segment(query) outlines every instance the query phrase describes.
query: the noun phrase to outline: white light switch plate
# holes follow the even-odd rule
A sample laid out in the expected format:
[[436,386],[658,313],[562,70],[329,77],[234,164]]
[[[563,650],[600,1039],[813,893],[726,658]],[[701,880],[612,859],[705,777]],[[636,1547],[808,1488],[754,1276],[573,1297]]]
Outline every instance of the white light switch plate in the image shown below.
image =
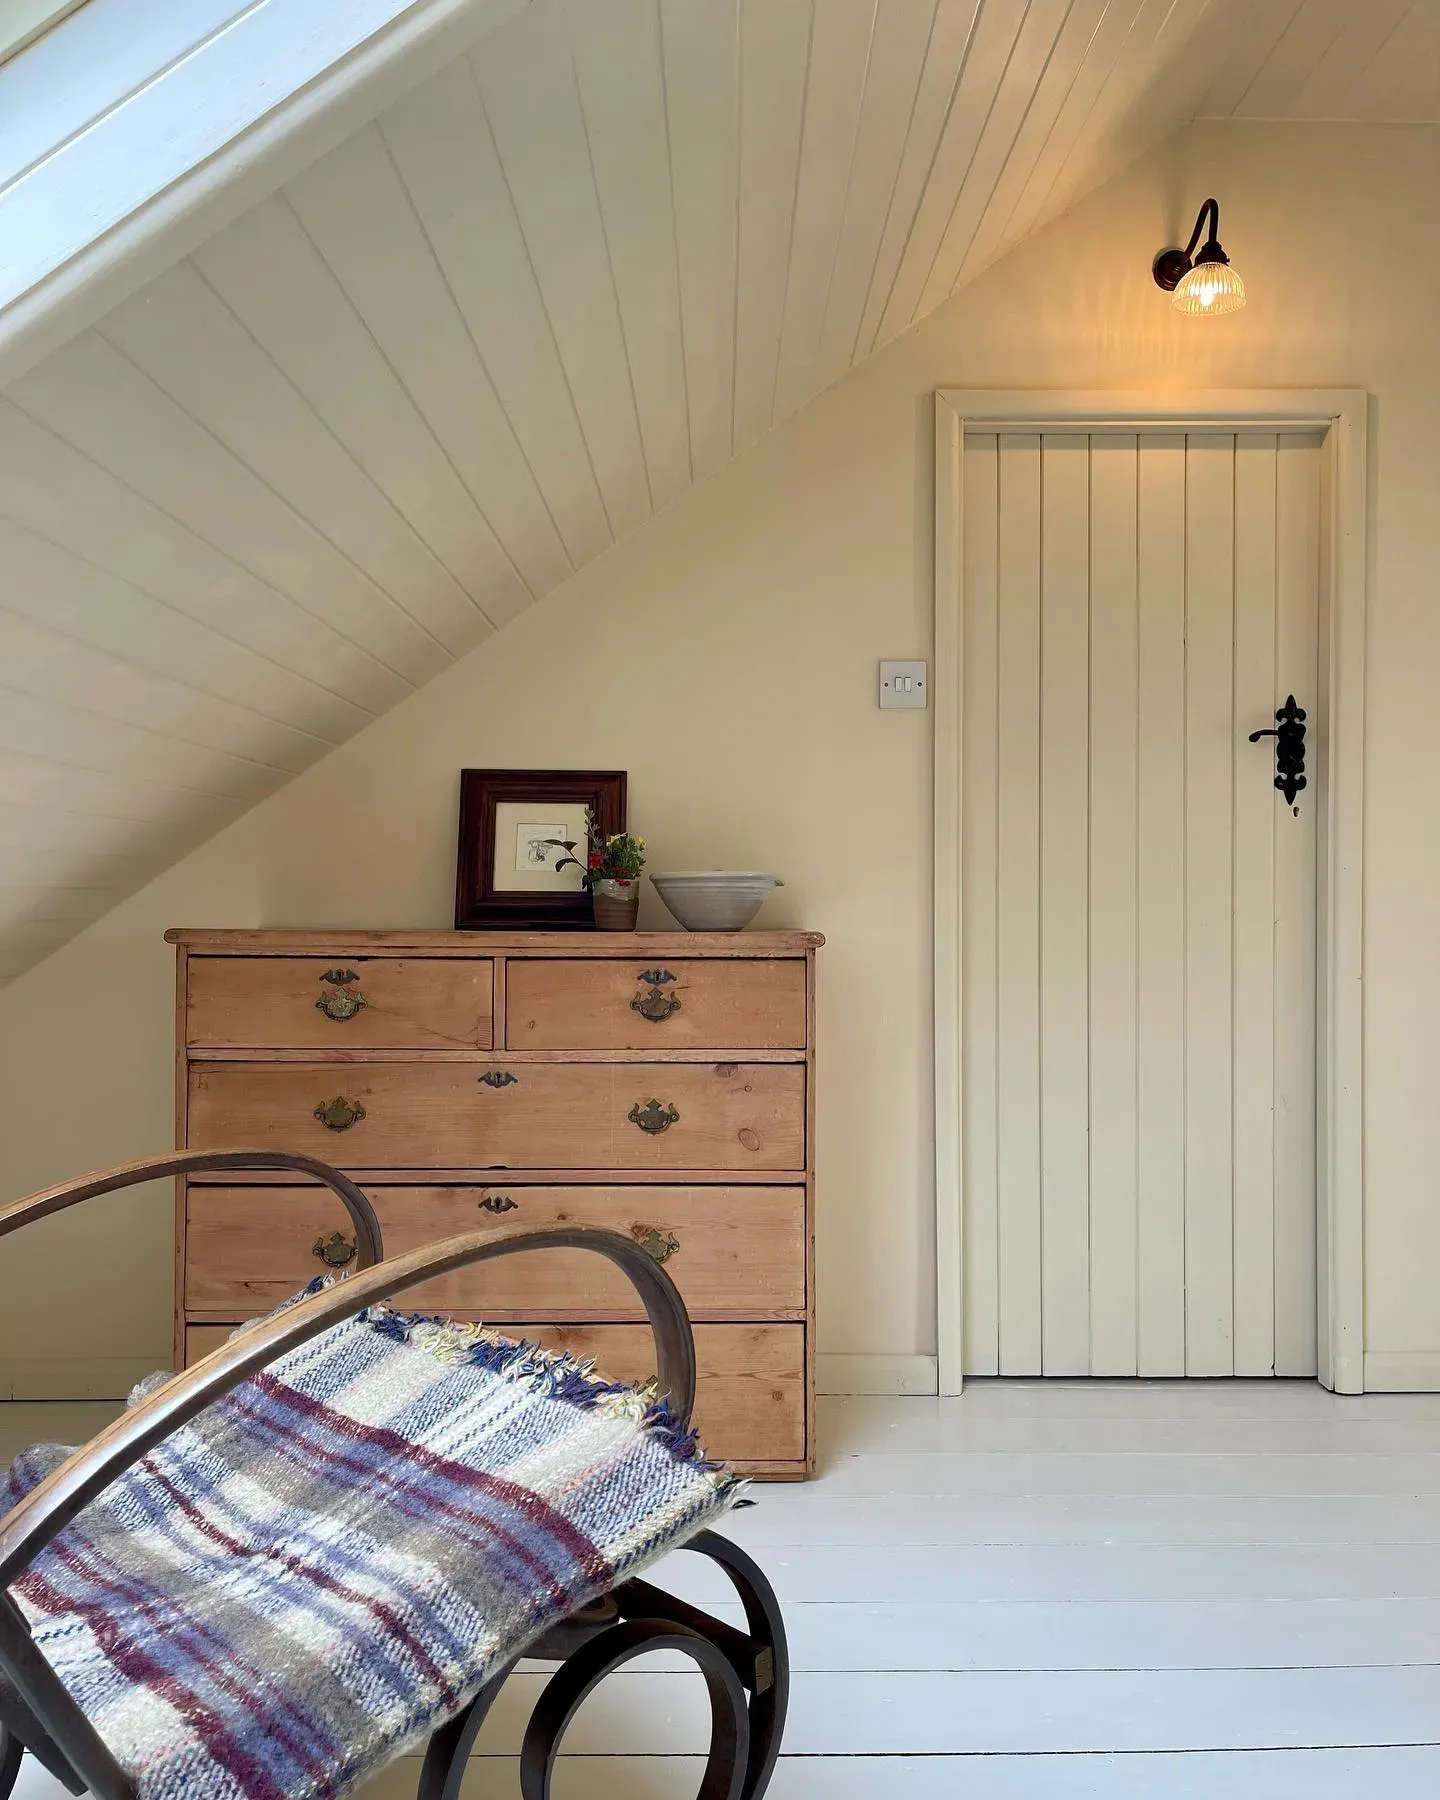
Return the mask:
[[925,708],[928,702],[928,681],[927,666],[924,661],[881,661],[879,665],[879,704],[882,709]]

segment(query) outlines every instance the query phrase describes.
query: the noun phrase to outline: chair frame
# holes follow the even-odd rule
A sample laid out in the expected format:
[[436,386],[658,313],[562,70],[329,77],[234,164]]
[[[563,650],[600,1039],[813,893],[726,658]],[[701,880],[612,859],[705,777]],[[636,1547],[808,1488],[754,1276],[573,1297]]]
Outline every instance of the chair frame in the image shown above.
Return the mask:
[[[357,1234],[355,1274],[242,1330],[122,1414],[0,1518],[0,1666],[19,1699],[0,1715],[0,1800],[9,1800],[24,1748],[73,1792],[104,1800],[137,1800],[136,1788],[36,1646],[8,1588],[34,1557],[104,1489],[166,1437],[264,1366],[364,1308],[453,1270],[527,1250],[565,1248],[592,1251],[618,1267],[643,1301],[656,1348],[659,1388],[682,1426],[693,1411],[696,1376],[694,1339],[682,1299],[665,1270],[635,1241],[597,1228],[565,1225],[500,1227],[443,1241],[386,1262],[378,1220],[364,1194],[347,1176],[317,1158],[241,1148],[214,1152],[185,1151],[134,1162],[61,1184],[0,1210],[0,1237],[87,1199],[140,1183],[190,1173],[244,1169],[301,1172],[329,1186],[345,1206]],[[783,1623],[773,1590],[751,1558],[708,1529],[681,1546],[719,1563],[742,1601],[748,1627],[742,1632],[640,1580],[626,1581],[526,1647],[524,1657],[562,1663],[544,1691],[526,1732],[520,1764],[522,1800],[548,1800],[554,1763],[566,1728],[581,1702],[609,1672],[649,1650],[670,1649],[688,1655],[704,1676],[711,1701],[712,1741],[699,1800],[761,1800],[773,1773],[788,1702],[788,1660]],[[429,1740],[417,1800],[457,1800],[471,1746],[513,1662]]]

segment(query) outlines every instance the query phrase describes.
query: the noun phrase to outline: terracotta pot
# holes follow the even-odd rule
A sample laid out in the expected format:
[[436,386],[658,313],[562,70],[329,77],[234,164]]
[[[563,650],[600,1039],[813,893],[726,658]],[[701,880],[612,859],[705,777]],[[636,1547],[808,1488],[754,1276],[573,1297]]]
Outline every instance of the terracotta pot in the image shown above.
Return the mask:
[[622,931],[635,931],[637,922],[639,901],[639,880],[624,882],[604,878],[593,885],[594,916],[596,928],[601,930]]

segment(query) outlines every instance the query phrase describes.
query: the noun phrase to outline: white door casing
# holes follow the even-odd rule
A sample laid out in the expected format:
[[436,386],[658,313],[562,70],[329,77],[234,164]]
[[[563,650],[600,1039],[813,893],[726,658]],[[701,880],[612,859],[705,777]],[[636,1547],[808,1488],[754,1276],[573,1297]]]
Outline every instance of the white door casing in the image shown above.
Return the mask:
[[[937,398],[936,733],[936,1081],[940,1392],[959,1391],[962,1368],[1005,1373],[1312,1373],[1345,1392],[1361,1387],[1360,860],[1364,589],[1365,396],[1347,391],[1186,395],[1170,406],[1126,395],[942,392]],[[1293,819],[1270,787],[1271,747],[1244,744],[1292,685],[1309,712],[1309,786]]]

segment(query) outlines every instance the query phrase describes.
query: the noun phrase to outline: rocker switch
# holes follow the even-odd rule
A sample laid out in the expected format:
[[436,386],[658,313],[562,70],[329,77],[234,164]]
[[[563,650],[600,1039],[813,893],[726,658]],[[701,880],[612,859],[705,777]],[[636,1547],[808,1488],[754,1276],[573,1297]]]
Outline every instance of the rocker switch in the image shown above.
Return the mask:
[[881,661],[879,667],[879,704],[882,709],[926,708],[927,703],[927,670],[925,661]]

